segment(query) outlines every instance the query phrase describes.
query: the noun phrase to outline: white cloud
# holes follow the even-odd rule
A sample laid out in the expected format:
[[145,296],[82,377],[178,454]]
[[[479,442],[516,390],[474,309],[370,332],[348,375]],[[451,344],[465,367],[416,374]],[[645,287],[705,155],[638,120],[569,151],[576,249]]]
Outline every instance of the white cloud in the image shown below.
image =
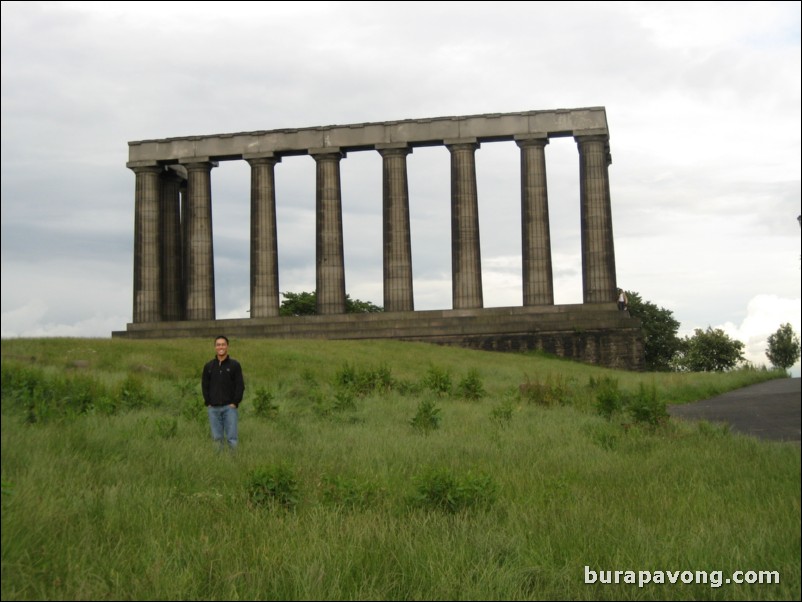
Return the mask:
[[[746,316],[739,325],[729,322],[713,327],[720,328],[733,339],[743,342],[745,346],[744,353],[745,358],[756,366],[771,366],[765,353],[768,346],[768,337],[773,334],[784,324],[789,323],[798,336],[801,331],[800,324],[800,310],[802,306],[802,300],[798,297],[794,299],[781,298],[775,295],[759,295],[750,300],[746,312]],[[796,362],[791,371],[794,376],[800,376],[800,362]]]
[[97,314],[89,316],[70,323],[61,323],[48,321],[46,317],[51,311],[42,299],[35,299],[25,305],[10,311],[2,313],[2,325],[0,336],[4,338],[75,337],[107,338],[112,330],[125,330],[120,326],[126,322],[125,316],[119,315]]

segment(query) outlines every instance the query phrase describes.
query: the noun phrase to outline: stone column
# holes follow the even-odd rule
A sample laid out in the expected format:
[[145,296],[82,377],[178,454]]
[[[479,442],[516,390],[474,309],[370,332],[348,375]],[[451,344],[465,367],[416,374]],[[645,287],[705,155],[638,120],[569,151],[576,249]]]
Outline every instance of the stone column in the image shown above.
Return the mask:
[[608,166],[611,161],[607,135],[575,136],[580,158],[581,233],[583,288],[583,303],[597,303],[616,302],[616,276]]
[[483,301],[478,211],[478,200],[475,165],[475,150],[480,147],[475,139],[444,141],[451,154],[451,212],[452,234],[452,296],[454,309],[475,308],[483,308]]
[[[181,219],[181,239],[182,243],[181,254],[182,269],[181,267],[182,281],[182,319],[186,319],[187,279],[188,268],[187,265],[187,259],[189,256],[189,248],[188,243],[189,237],[188,232],[189,216],[188,187],[188,180],[184,179],[179,187],[180,197]],[[186,170],[184,168],[184,176],[187,177]]]
[[516,137],[516,142],[521,149],[521,190],[523,306],[554,305],[553,278],[545,155],[545,147],[549,141],[544,133],[535,137]]
[[211,187],[211,170],[214,165],[211,161],[199,161],[185,164],[188,176],[187,189],[187,197],[186,252],[184,260],[186,285],[185,316],[186,320],[215,320],[215,305],[214,256],[213,249]]
[[346,303],[343,242],[342,208],[340,174],[340,161],[345,155],[337,148],[309,149],[316,162],[316,310],[319,315],[346,313]]
[[276,207],[274,167],[282,159],[271,154],[269,156],[253,157],[245,157],[251,167],[250,270],[250,314],[252,318],[279,316],[279,288]]
[[376,146],[383,159],[383,265],[384,287],[384,311],[414,311],[412,271],[408,181],[406,156],[413,151],[405,144],[377,144]]
[[180,191],[183,179],[175,169],[169,168],[162,173],[161,190],[161,215],[162,219],[161,230],[161,277],[162,321],[177,321],[183,319],[182,243]]
[[150,166],[129,166],[135,174],[135,222],[134,245],[133,321],[135,323],[161,321],[161,266],[160,261],[161,248],[160,177],[163,167],[156,165]]

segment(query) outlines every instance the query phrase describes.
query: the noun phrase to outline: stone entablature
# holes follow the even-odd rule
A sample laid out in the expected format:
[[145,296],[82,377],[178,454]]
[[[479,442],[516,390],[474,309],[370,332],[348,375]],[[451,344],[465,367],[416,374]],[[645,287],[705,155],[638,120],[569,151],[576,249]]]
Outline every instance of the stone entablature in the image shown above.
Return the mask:
[[604,107],[445,117],[369,123],[181,137],[129,142],[129,168],[159,164],[245,159],[266,156],[310,154],[323,150],[347,152],[383,149],[386,145],[414,147],[452,144],[459,141],[480,142],[574,136],[609,135]]

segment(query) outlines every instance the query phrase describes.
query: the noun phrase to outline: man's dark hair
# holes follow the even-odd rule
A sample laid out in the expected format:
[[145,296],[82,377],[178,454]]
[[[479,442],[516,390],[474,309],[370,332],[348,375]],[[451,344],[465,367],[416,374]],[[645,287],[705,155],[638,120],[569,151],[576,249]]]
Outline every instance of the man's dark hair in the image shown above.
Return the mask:
[[215,338],[214,340],[216,341],[220,339],[224,339],[228,345],[229,343],[229,339],[224,335],[220,335],[216,337]]

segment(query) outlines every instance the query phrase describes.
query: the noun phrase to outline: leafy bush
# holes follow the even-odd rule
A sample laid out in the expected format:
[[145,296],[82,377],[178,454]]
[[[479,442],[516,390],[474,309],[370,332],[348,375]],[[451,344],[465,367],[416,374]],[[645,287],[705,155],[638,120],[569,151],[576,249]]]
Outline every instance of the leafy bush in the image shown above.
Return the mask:
[[639,391],[628,403],[626,407],[636,422],[647,424],[652,427],[656,427],[663,424],[667,421],[669,416],[667,411],[666,402],[658,399],[657,390],[654,384],[648,388],[642,382],[639,386]]
[[136,409],[155,404],[152,395],[139,376],[133,374],[129,374],[120,385],[119,392],[119,397],[121,401],[121,405],[127,409]]
[[279,408],[274,402],[274,395],[262,386],[256,389],[253,401],[253,407],[255,415],[262,418],[274,418],[278,415]]
[[457,387],[458,394],[462,399],[471,400],[478,400],[482,398],[486,395],[482,380],[477,369],[473,368],[469,370],[467,375],[461,379]]
[[11,364],[3,363],[1,369],[2,386],[0,389],[0,394],[3,402],[21,402],[37,396],[42,387],[42,384],[45,379],[44,373],[40,368]]
[[251,471],[247,487],[250,501],[256,506],[276,506],[291,510],[296,508],[299,500],[298,495],[299,489],[297,481],[292,470],[284,465],[259,468]]
[[451,374],[448,370],[440,368],[431,364],[422,380],[423,387],[441,396],[446,396],[451,393],[452,385],[452,379]]
[[375,391],[388,391],[393,388],[394,382],[389,366],[383,364],[377,368],[373,369],[359,369],[352,365],[346,362],[335,376],[335,387],[347,389],[358,395],[366,395]]
[[438,429],[440,425],[440,409],[436,406],[434,401],[430,400],[422,400],[418,405],[416,414],[410,421],[411,426],[416,430],[423,432],[425,434],[432,430]]
[[337,412],[352,411],[356,410],[356,401],[353,393],[349,391],[337,391],[334,396],[333,409]]
[[619,390],[619,385],[618,380],[611,377],[604,376],[597,380],[592,377],[590,379],[590,388],[596,392],[596,408],[599,414],[610,420],[613,415],[621,410],[623,406],[623,396]]
[[52,376],[39,368],[13,366],[2,365],[2,398],[5,405],[22,409],[25,414],[25,422],[29,424],[40,423],[87,414],[98,409],[109,414],[116,412],[117,405],[103,384],[95,378],[86,374],[68,375],[61,373]]
[[430,469],[415,479],[416,492],[413,497],[413,506],[452,513],[474,508],[487,509],[497,500],[497,488],[492,478],[488,476],[466,474],[461,477],[453,475],[446,469]]

